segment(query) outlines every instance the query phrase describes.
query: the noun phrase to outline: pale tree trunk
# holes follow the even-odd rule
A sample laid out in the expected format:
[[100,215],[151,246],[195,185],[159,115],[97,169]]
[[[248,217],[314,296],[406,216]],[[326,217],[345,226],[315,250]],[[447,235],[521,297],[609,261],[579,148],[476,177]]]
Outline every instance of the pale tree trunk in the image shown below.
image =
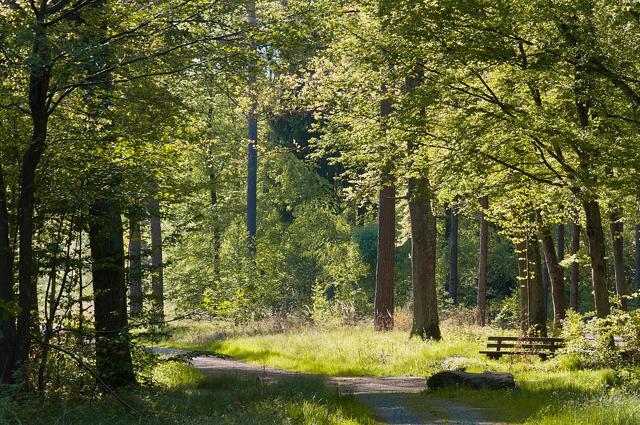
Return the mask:
[[164,307],[163,250],[163,245],[161,221],[160,208],[160,202],[156,199],[151,199],[149,203],[151,238],[152,266],[151,281],[154,319],[158,321],[164,321]]
[[212,233],[213,245],[213,257],[214,273],[216,278],[220,278],[220,259],[221,237],[220,221],[219,217],[218,204],[217,179],[214,170],[210,168],[209,172],[210,184],[210,197],[213,213]]
[[89,231],[89,237],[91,250],[94,300],[96,372],[108,385],[115,387],[135,383],[130,347],[127,314],[124,243],[123,238],[123,229],[120,209],[117,201],[110,197],[101,197],[95,201],[91,209],[91,217]]
[[[15,297],[13,285],[13,251],[10,243],[9,224],[9,218],[2,164],[0,164],[0,301],[5,305],[12,305],[15,301]],[[0,308],[0,384],[7,384],[11,382],[15,366],[15,340],[16,336],[15,319],[15,313],[5,311]]]
[[540,253],[539,242],[535,237],[531,237],[527,242],[527,261],[528,265],[527,270],[528,298],[529,304],[528,308],[529,326],[529,334],[535,336],[547,336],[546,315],[546,306],[543,305],[544,300],[542,282],[542,262]]
[[142,314],[143,306],[142,274],[141,249],[141,235],[140,222],[135,218],[130,218],[130,225],[129,248],[129,259],[130,307],[130,315],[133,317],[138,317]]
[[449,241],[449,267],[448,284],[449,294],[452,299],[454,305],[458,305],[458,285],[459,281],[458,272],[458,248],[459,226],[459,217],[456,202],[458,198],[454,198],[454,205],[449,207],[448,211],[450,216]]
[[583,207],[585,211],[586,221],[586,227],[592,270],[592,281],[596,312],[598,317],[603,318],[609,314],[610,310],[609,297],[606,280],[605,245],[605,241],[601,218],[600,207],[597,201],[583,201]]
[[623,310],[627,310],[627,301],[625,297],[628,293],[626,285],[624,267],[624,239],[623,234],[624,230],[623,217],[623,212],[622,208],[618,208],[611,213],[610,220],[610,230],[612,241],[612,250],[614,267],[615,279],[616,293],[620,298],[620,305]]
[[[248,135],[249,141],[247,147],[247,170],[248,174],[247,183],[247,229],[249,237],[249,243],[250,251],[255,253],[256,248],[255,241],[257,229],[257,168],[258,164],[256,147],[258,142],[257,109],[257,103],[255,89],[257,78],[257,66],[255,60],[249,60],[249,89],[250,109],[247,116]],[[247,18],[250,25],[257,26],[256,11],[256,6],[254,1],[247,3]],[[250,44],[250,54],[254,54],[256,49],[253,39]]]
[[539,234],[542,244],[546,261],[545,261],[549,277],[551,282],[554,324],[559,325],[565,317],[566,313],[564,286],[564,276],[562,268],[560,267],[553,240],[549,227],[543,224],[542,216],[539,211],[536,213],[539,226]]
[[[579,282],[579,262],[574,260],[571,265],[570,272],[570,308],[577,312],[578,306]],[[570,254],[574,256],[578,254],[580,247],[580,236],[581,228],[579,224],[573,222],[572,227],[572,237]]]
[[480,204],[482,209],[480,217],[480,242],[479,265],[477,277],[477,299],[476,324],[480,326],[485,326],[486,322],[486,301],[487,285],[488,263],[488,222],[486,219],[486,212],[489,207],[489,201],[488,196],[484,195],[480,200]]
[[520,328],[523,334],[527,334],[529,325],[528,322],[528,308],[529,304],[528,293],[528,275],[527,252],[527,243],[525,239],[516,244],[516,250],[518,261],[518,277],[519,299],[519,306],[520,310],[519,315],[519,320]]

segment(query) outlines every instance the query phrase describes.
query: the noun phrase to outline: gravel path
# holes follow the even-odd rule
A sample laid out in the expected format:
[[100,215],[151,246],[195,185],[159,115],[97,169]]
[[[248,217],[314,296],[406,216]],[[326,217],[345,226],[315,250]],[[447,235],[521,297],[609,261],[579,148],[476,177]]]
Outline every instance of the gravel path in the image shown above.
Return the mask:
[[[426,378],[412,377],[326,377],[327,385],[335,386],[339,392],[353,394],[359,400],[371,406],[375,413],[376,419],[386,424],[401,425],[450,424],[461,425],[491,425],[506,424],[506,422],[496,422],[488,419],[494,413],[487,409],[473,407],[456,400],[434,398],[421,393],[426,387]],[[314,376],[307,374],[288,371],[246,363],[234,360],[215,357],[198,356],[191,359],[192,365],[207,375],[254,376],[269,381],[288,376]],[[174,356],[187,353],[181,350],[158,348],[150,348],[155,354]]]

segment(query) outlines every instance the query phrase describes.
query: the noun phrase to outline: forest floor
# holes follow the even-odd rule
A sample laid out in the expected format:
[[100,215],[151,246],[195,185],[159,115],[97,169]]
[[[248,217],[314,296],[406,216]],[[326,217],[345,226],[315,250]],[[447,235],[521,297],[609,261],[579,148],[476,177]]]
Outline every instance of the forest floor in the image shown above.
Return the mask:
[[[493,361],[478,353],[486,345],[487,335],[499,335],[506,331],[494,327],[480,328],[455,322],[443,324],[443,341],[410,340],[405,328],[383,333],[374,332],[369,324],[329,328],[297,327],[286,329],[234,328],[203,322],[187,322],[173,325],[169,330],[171,337],[161,342],[162,346],[202,352],[251,364],[259,370],[279,369],[293,375],[322,376],[326,383],[336,378],[348,383],[347,377],[369,377],[370,382],[382,382],[390,376],[400,376],[403,380],[424,389],[424,378],[440,370],[466,370],[470,372],[495,371],[513,373],[517,386],[516,390],[482,391],[465,389],[445,390],[402,396],[402,402],[413,409],[417,404],[422,411],[439,418],[446,417],[441,407],[457,406],[470,407],[478,410],[468,410],[462,415],[481,414],[480,419],[488,419],[498,423],[521,423],[541,425],[590,424],[595,425],[640,424],[640,386],[628,382],[620,372],[610,368],[596,369],[581,368],[570,356],[560,356],[544,362],[530,356],[515,356]],[[378,400],[356,395],[361,400],[377,404],[383,409],[387,400],[393,400],[394,395]],[[384,419],[386,412],[379,411],[377,416]]]
[[[341,394],[350,394],[370,408],[377,420],[387,424],[419,425],[436,424],[475,424],[490,425],[509,422],[500,419],[499,412],[492,409],[475,407],[457,400],[433,397],[423,393],[426,388],[426,378],[401,376],[395,377],[347,376],[349,377],[323,377],[324,383]],[[199,356],[191,359],[191,364],[206,375],[222,377],[227,376],[243,379],[249,378],[264,382],[274,382],[286,377],[310,376],[304,373],[288,371],[229,359],[209,356]],[[186,354],[183,350],[155,348],[153,352],[162,355]]]

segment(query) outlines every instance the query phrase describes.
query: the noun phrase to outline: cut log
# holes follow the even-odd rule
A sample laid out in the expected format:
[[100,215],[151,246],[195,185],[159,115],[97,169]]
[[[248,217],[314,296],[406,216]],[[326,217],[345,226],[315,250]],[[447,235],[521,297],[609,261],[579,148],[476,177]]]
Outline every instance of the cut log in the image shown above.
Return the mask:
[[428,378],[427,383],[427,387],[432,390],[437,389],[455,388],[464,387],[475,389],[508,389],[515,388],[515,381],[513,375],[509,373],[483,372],[484,373],[471,373],[460,371],[442,371]]

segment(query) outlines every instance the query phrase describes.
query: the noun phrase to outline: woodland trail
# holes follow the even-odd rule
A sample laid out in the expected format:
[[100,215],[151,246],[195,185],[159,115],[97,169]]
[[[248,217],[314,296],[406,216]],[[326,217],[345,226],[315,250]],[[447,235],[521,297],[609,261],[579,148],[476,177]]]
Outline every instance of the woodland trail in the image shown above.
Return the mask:
[[[421,392],[426,388],[426,378],[414,377],[320,377],[329,385],[335,387],[337,391],[343,394],[350,394],[373,409],[376,419],[382,423],[396,425],[419,425],[442,424],[467,425],[495,425],[508,423],[489,419],[495,417],[497,413],[485,408],[474,407],[454,399],[434,398]],[[199,356],[191,359],[191,364],[207,375],[248,377],[266,381],[273,381],[286,377],[307,376],[319,377],[314,375],[267,367],[219,357]],[[180,350],[153,348],[153,352],[166,355],[174,355],[184,353]]]

